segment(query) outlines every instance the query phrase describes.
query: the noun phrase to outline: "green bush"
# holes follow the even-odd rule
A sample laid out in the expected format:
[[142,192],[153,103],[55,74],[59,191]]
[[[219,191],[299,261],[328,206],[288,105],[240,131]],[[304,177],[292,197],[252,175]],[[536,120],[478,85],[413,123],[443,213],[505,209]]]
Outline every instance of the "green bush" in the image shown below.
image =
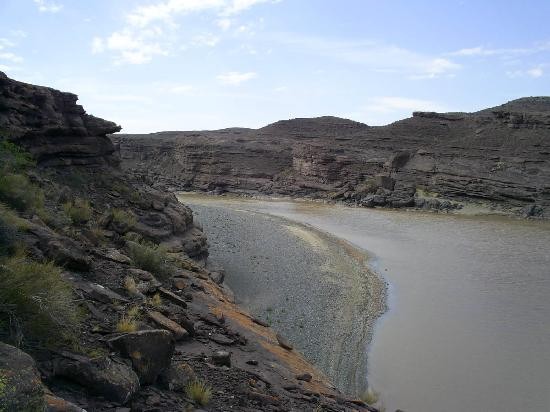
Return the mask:
[[19,325],[17,335],[34,340],[47,340],[51,338],[58,340],[59,336],[75,332],[79,326],[80,312],[75,303],[72,289],[69,283],[62,278],[60,269],[52,263],[38,263],[21,254],[0,261],[0,319],[4,324]]
[[82,199],[78,198],[71,202],[64,203],[63,206],[64,211],[74,224],[80,224],[88,222],[92,216],[92,209],[89,201]]
[[35,185],[31,183],[27,177],[21,174],[5,174],[0,176],[0,200],[20,211],[36,211],[42,209],[44,204],[44,194],[42,190]]
[[129,254],[133,262],[136,266],[153,274],[162,279],[167,279],[174,273],[174,269],[164,248],[160,246],[145,242],[139,243],[132,241],[127,241],[127,243]]
[[17,145],[13,143],[3,139],[0,143],[0,158],[4,171],[15,171],[22,170],[35,165],[35,163],[30,154],[23,149]]
[[117,225],[124,227],[128,230],[132,229],[137,223],[135,216],[131,213],[125,211],[121,209],[114,209],[111,211],[112,215],[112,221]]

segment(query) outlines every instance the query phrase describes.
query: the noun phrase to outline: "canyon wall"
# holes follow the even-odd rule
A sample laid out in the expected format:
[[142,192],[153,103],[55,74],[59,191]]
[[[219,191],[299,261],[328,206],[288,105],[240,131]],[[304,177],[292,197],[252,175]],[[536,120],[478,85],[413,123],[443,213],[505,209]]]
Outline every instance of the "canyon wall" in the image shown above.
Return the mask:
[[173,190],[195,190],[296,196],[340,200],[365,206],[416,207],[452,209],[469,202],[524,215],[548,216],[550,203],[550,97],[532,97],[515,100],[499,106],[473,113],[449,113],[415,112],[412,117],[386,126],[374,127],[344,119],[329,117],[280,121],[257,130],[238,128],[213,131],[163,132],[145,135],[116,134],[113,139],[121,155],[123,168],[157,186]]

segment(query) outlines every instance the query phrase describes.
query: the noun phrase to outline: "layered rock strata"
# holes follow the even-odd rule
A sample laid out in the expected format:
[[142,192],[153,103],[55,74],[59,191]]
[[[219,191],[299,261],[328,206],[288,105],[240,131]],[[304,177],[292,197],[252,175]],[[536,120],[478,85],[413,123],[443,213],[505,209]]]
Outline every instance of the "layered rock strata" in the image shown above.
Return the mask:
[[338,200],[369,207],[377,206],[451,209],[472,203],[506,212],[549,217],[550,199],[550,97],[533,97],[515,100],[500,106],[473,113],[445,113],[415,112],[412,117],[386,126],[372,127],[345,119],[327,117],[281,121],[257,130],[237,128],[213,131],[179,132],[163,132],[144,135],[114,135],[113,139],[121,155],[123,169],[160,187],[177,190],[195,190],[296,196]]

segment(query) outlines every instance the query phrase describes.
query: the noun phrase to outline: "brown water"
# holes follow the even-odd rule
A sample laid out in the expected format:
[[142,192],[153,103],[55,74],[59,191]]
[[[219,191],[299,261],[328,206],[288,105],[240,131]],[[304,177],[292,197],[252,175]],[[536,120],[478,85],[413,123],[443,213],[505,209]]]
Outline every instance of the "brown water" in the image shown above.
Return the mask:
[[[232,206],[279,216],[310,225],[349,241],[366,250],[374,257],[371,265],[389,281],[389,310],[379,321],[368,355],[368,383],[379,392],[388,412],[400,407],[408,412],[432,411],[436,412],[475,411],[490,412],[521,411],[550,412],[550,227],[547,223],[520,221],[505,218],[471,217],[349,208],[301,202],[232,199]],[[229,202],[210,198],[214,202]]]

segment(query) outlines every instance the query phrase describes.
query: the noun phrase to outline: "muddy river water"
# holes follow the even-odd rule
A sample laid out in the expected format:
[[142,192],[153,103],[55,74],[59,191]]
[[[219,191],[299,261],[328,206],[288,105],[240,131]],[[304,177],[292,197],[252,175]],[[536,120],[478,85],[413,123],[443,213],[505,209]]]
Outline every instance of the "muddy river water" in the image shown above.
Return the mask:
[[[550,224],[541,222],[533,222],[493,217],[473,217],[399,211],[360,209],[306,202],[228,198],[191,195],[182,197],[182,201],[199,211],[214,207],[230,211],[280,217],[303,224],[347,241],[368,253],[370,267],[388,282],[387,312],[376,322],[372,342],[363,349],[369,353],[364,379],[379,393],[387,412],[400,408],[408,412],[438,412],[473,411],[490,412],[521,411],[550,412]],[[315,294],[315,284],[304,285],[310,294]]]

